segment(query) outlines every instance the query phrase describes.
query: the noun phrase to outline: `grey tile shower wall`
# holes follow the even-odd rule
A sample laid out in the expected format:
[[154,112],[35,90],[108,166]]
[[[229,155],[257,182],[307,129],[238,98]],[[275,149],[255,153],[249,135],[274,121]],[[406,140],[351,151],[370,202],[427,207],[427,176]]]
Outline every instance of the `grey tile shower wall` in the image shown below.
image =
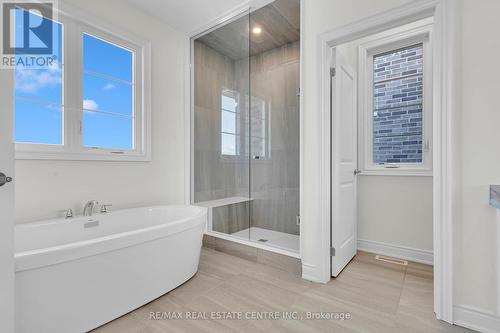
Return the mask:
[[[218,232],[231,233],[253,226],[294,234],[299,234],[296,218],[299,212],[299,102],[297,94],[299,87],[299,42],[289,44],[252,57],[250,65],[248,59],[234,60],[199,42],[195,42],[194,149],[194,202],[218,199],[233,196],[251,196],[253,200],[249,208],[226,206],[214,209],[213,228]],[[255,121],[248,111],[248,98],[240,98],[239,103],[241,117],[240,136],[240,156],[222,157],[220,149],[220,129],[221,125],[220,94],[222,89],[231,89],[237,91],[240,96],[249,96],[249,80],[251,84],[251,96],[266,102],[265,131],[266,156],[261,159],[249,161],[250,154],[263,151],[253,144],[249,152],[248,145],[248,121]],[[251,78],[247,77],[249,66],[251,70]],[[256,115],[254,107],[251,115]]]
[[[251,160],[251,195],[253,199],[251,213],[251,226],[292,234],[299,234],[299,227],[296,222],[296,218],[299,213],[299,107],[299,75],[300,43],[296,42],[258,54],[251,57],[250,70],[251,95],[266,102],[266,119],[267,135],[266,142],[268,154],[259,160]],[[259,151],[259,147],[251,146],[251,152]]]
[[422,133],[423,115],[422,111],[423,95],[423,50],[422,43],[414,46],[384,54],[375,56],[373,65],[374,75],[373,103],[374,107],[373,128],[373,159],[375,163],[413,163],[422,162]]
[[[220,109],[221,105],[221,90],[226,89],[236,90],[243,95],[248,92],[248,83],[244,84],[245,80],[237,80],[238,75],[246,75],[239,70],[235,70],[235,61],[200,42],[194,41],[194,66],[194,153],[193,173],[194,189],[194,201],[198,202],[234,196],[248,196],[249,189],[248,159],[241,161],[224,159],[221,155],[220,133],[221,129]],[[242,114],[246,113],[243,107]]]

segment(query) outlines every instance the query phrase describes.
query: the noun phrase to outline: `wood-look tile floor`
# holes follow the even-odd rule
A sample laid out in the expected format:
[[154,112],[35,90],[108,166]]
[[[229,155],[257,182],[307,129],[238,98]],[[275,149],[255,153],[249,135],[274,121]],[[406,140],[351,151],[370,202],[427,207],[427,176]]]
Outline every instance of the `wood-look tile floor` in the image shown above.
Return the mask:
[[[210,249],[203,248],[198,273],[186,283],[154,301],[93,331],[93,333],[152,333],[175,332],[338,332],[388,333],[397,332],[413,333],[448,332],[473,332],[469,330],[435,320],[433,312],[433,276],[432,267],[414,263],[403,266],[376,261],[372,254],[360,252],[338,277],[325,284],[311,283],[282,270],[229,255]],[[296,313],[304,316],[306,312],[349,313],[349,320],[214,320],[150,320],[151,311],[156,312],[196,312],[209,314],[214,311],[228,312],[275,311]]]

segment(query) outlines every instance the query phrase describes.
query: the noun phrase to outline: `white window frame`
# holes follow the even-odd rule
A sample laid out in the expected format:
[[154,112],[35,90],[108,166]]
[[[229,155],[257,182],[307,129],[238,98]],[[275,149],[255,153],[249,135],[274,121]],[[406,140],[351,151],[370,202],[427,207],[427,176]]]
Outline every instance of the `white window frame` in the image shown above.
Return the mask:
[[[408,25],[377,34],[364,39],[359,45],[358,52],[359,75],[360,79],[359,90],[359,166],[363,175],[432,176],[432,140],[433,128],[432,121],[433,115],[432,111],[433,107],[432,84],[433,80],[432,59],[432,17]],[[381,165],[373,162],[373,56],[389,51],[411,46],[419,43],[423,43],[423,107],[422,114],[423,118],[422,141],[422,163],[398,163]]]
[[[242,155],[241,138],[241,122],[240,95],[237,91],[227,88],[223,88],[220,93],[220,125],[219,138],[220,142],[219,146],[221,159],[226,160],[231,160],[238,159]],[[222,131],[222,124],[223,112],[232,112],[227,110],[223,109],[222,104],[222,95],[226,96],[233,95],[230,97],[234,98],[237,104],[235,109],[236,119],[235,129],[235,133],[227,133]],[[222,151],[222,138],[223,134],[234,135],[236,138],[236,149],[235,154],[224,154]]]
[[[151,161],[151,104],[150,89],[151,85],[150,54],[150,42],[125,31],[113,27],[105,26],[100,22],[93,22],[91,16],[77,8],[66,5],[67,11],[58,10],[56,21],[63,24],[63,103],[63,145],[57,145],[22,143],[16,143],[16,159],[25,160],[85,160],[108,161]],[[133,52],[133,80],[134,84],[133,101],[134,121],[133,150],[119,149],[93,148],[83,146],[83,33],[88,34]],[[12,97],[15,87],[13,87]]]
[[253,157],[255,156],[252,151],[252,161],[263,161],[270,160],[270,150],[271,152],[270,145],[270,120],[269,109],[268,109],[270,102],[266,101],[266,100],[256,96],[251,97],[255,99],[258,99],[262,106],[263,110],[263,117],[252,117],[250,112],[250,118],[259,119],[263,122],[262,126],[264,131],[264,137],[256,136],[252,136],[250,132],[250,141],[249,145],[252,146],[252,138],[256,138],[260,139],[264,141],[264,155],[258,155],[259,156],[258,160]]

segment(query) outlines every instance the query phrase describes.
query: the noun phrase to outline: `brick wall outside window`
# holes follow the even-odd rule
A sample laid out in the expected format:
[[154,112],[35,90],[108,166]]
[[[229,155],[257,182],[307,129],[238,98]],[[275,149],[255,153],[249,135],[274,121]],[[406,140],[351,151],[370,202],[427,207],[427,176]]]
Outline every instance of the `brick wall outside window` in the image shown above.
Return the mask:
[[373,63],[374,78],[373,87],[373,160],[375,164],[388,163],[422,163],[423,117],[423,44],[416,45],[373,56]]

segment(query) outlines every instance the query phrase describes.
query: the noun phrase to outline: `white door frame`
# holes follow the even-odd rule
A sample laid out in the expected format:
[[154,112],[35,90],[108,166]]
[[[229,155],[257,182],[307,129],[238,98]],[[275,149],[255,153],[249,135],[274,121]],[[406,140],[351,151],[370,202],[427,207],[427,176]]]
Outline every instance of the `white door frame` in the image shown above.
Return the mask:
[[319,69],[318,76],[320,91],[320,150],[321,154],[319,199],[321,198],[320,204],[321,259],[319,270],[322,276],[321,281],[328,281],[330,277],[330,186],[330,96],[329,85],[330,49],[343,43],[427,17],[434,17],[435,45],[433,52],[434,65],[433,86],[434,93],[433,110],[433,136],[434,140],[433,155],[433,235],[434,257],[434,310],[438,319],[453,323],[453,227],[454,214],[453,207],[458,197],[454,190],[457,184],[459,170],[457,170],[458,148],[454,141],[459,124],[459,117],[456,113],[459,106],[456,81],[456,70],[459,60],[453,54],[459,54],[457,41],[458,27],[458,8],[455,0],[421,0],[364,19],[334,30],[319,35],[317,46]]
[[[0,332],[10,333],[14,333],[14,182],[13,182],[0,187]],[[14,162],[13,117],[13,106],[14,100],[11,90],[4,88],[13,86],[13,70],[9,69],[0,69],[0,87],[4,87],[0,91],[0,171],[11,177],[14,177]]]

